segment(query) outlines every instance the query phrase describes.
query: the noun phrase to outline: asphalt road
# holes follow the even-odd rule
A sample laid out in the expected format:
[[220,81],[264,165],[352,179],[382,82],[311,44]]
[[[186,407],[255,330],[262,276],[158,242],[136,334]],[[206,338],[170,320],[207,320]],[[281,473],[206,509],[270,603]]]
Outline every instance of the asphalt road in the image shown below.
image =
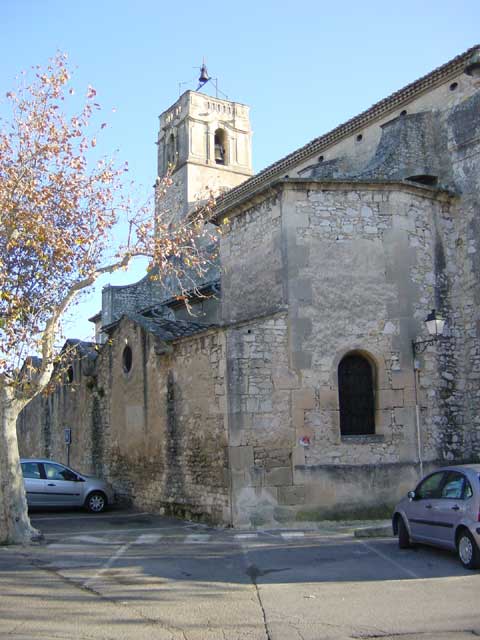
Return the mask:
[[304,640],[366,638],[391,638],[433,640],[456,640],[480,637],[480,572],[467,572],[453,554],[423,547],[401,552],[393,538],[359,540],[340,531],[295,530],[245,531],[216,529],[143,514],[115,512],[94,516],[70,510],[62,513],[32,513],[32,523],[43,531],[46,543],[26,548],[0,547],[0,637],[18,640],[41,638],[79,640],[133,638],[188,640]]

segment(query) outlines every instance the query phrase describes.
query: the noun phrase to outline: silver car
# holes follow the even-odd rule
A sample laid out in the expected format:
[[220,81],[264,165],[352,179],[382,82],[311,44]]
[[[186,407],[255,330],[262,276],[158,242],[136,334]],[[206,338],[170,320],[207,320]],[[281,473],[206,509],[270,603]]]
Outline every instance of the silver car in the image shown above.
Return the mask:
[[66,507],[83,506],[92,513],[99,513],[104,511],[108,505],[114,503],[114,495],[113,488],[106,482],[98,478],[82,474],[64,465],[54,461],[45,459],[20,459],[28,506],[33,507]]
[[410,491],[396,506],[393,516],[393,531],[398,537],[399,548],[404,549],[409,547],[414,543],[423,543],[457,551],[460,560],[465,568],[470,569],[480,568],[480,464],[472,464],[441,468],[423,478],[414,491]]

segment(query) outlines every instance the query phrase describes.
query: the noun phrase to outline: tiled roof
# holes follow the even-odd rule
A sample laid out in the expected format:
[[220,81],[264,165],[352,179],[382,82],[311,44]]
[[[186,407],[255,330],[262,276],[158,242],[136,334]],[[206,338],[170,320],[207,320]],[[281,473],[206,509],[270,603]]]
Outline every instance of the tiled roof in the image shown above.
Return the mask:
[[128,314],[127,316],[135,322],[164,341],[169,341],[190,336],[216,326],[212,324],[203,324],[191,321],[162,319],[156,318],[147,318],[139,314]]
[[376,103],[372,107],[323,135],[315,139],[276,162],[270,165],[251,178],[229,191],[217,200],[217,212],[224,211],[238,199],[250,193],[258,191],[271,181],[293,166],[330,146],[334,143],[362,128],[419,95],[446,81],[448,77],[458,74],[463,70],[474,54],[480,52],[480,45],[476,45],[453,59],[386,98]]
[[96,344],[94,342],[79,340],[81,339],[67,339],[64,344],[62,350],[63,352],[76,350],[80,355],[82,357],[90,359],[96,359],[98,353]]
[[[158,337],[162,340],[166,342],[186,337],[217,327],[219,325],[211,324],[204,324],[191,321],[179,320],[169,320],[165,318],[158,318],[146,317],[141,314],[127,313],[121,317],[126,317],[142,327],[148,332]],[[114,329],[122,319],[102,329],[107,332]]]

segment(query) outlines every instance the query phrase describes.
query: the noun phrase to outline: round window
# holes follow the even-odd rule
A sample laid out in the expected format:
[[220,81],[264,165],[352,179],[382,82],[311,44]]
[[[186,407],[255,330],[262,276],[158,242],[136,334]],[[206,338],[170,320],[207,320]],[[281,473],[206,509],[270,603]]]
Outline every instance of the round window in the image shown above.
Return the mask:
[[132,349],[128,345],[124,347],[122,358],[123,370],[126,374],[127,373],[131,370],[132,364],[133,355],[132,353]]

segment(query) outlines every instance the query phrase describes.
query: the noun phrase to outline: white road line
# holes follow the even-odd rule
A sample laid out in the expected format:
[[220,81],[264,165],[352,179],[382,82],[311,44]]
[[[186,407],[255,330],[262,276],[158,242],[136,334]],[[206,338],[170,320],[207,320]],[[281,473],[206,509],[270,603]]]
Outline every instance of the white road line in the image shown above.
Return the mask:
[[158,534],[143,534],[138,537],[138,538],[132,543],[136,545],[149,544],[154,544],[160,540],[163,536]]
[[75,536],[69,539],[75,544],[76,543],[101,544],[99,545],[115,545],[124,544],[124,540],[114,540],[103,537],[94,536],[88,535],[78,535],[80,536]]
[[187,544],[190,543],[196,544],[208,542],[211,536],[206,534],[192,534],[187,536],[186,537],[184,542]]
[[366,547],[371,551],[376,554],[380,557],[411,577],[415,579],[420,579],[420,576],[413,571],[405,567],[391,558],[368,543],[363,540],[359,540],[360,543]]
[[302,538],[305,536],[304,532],[281,532],[280,534],[283,539]]
[[47,546],[52,549],[68,548],[66,547],[73,548],[80,547],[85,549],[85,544],[92,546],[93,545],[119,546],[125,543],[124,539],[117,540],[113,539],[90,536],[75,536],[62,543],[52,543]]
[[49,549],[60,550],[71,550],[69,551],[80,550],[85,551],[85,544],[72,544],[64,543],[66,544],[58,543],[54,543],[49,545],[48,546]]
[[96,573],[93,577],[87,580],[83,583],[83,587],[90,588],[101,576],[105,572],[126,552],[131,545],[131,543],[127,544],[118,549],[116,553],[112,555],[109,559]]
[[254,533],[247,533],[243,534],[236,534],[234,537],[234,538],[239,540],[244,539],[253,539],[258,538],[258,534]]
[[[158,531],[165,532],[171,530],[175,531],[179,530],[179,526],[174,526],[170,527],[148,527],[148,530],[144,527],[131,528],[127,528],[119,527],[115,529],[101,529],[100,532],[103,534],[115,534],[134,533],[143,532],[147,530],[151,532]],[[58,538],[58,536],[63,534],[60,532],[52,533],[48,533],[48,532],[43,534],[46,538],[50,537],[54,537]],[[81,535],[87,535],[98,534],[99,530],[95,530],[91,531],[86,531]]]

